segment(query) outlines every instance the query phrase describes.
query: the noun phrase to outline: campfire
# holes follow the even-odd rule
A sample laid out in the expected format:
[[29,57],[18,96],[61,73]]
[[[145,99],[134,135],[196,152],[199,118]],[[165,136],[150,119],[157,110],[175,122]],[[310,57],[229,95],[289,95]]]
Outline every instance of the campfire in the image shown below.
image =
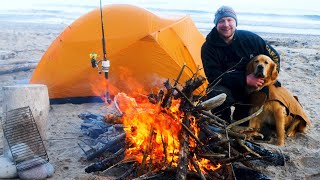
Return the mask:
[[[248,134],[244,134],[234,131],[232,127],[237,126],[238,123],[234,124],[229,124],[224,120],[210,113],[210,110],[217,107],[223,103],[226,97],[224,93],[209,100],[205,100],[205,96],[195,95],[192,93],[205,82],[205,78],[196,74],[192,78],[185,82],[183,87],[177,87],[178,77],[173,86],[168,79],[164,84],[164,90],[160,90],[156,93],[147,95],[140,95],[136,97],[130,97],[123,93],[117,94],[114,98],[114,107],[119,111],[119,115],[108,114],[100,119],[106,123],[120,125],[123,129],[113,138],[97,149],[92,149],[85,151],[88,160],[97,160],[84,170],[88,173],[102,171],[106,171],[121,166],[125,166],[130,167],[119,178],[139,179],[160,178],[166,177],[170,179],[236,179],[242,173],[243,175],[253,173],[262,177],[267,177],[256,170],[257,161],[273,165],[283,165],[288,157],[276,151],[269,150],[260,145],[247,140],[250,138]],[[240,121],[241,122],[245,121],[256,115],[256,113]],[[86,119],[86,116],[81,116],[82,119]]]

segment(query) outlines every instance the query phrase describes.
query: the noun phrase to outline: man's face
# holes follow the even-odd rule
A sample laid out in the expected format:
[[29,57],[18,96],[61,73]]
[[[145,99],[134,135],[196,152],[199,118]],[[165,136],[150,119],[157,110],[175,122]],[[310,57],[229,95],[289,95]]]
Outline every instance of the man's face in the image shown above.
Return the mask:
[[217,26],[217,30],[221,37],[226,40],[228,39],[232,39],[233,36],[236,29],[236,22],[234,18],[230,17],[222,17],[218,22],[216,26]]

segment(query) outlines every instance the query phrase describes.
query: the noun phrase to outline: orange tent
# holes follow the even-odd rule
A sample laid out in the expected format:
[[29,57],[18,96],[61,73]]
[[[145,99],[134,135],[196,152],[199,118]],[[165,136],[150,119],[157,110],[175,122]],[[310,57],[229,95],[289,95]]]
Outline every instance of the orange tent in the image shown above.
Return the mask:
[[[196,72],[197,67],[202,67],[202,63],[200,57],[200,48],[204,41],[204,37],[198,30],[189,16],[173,19],[161,18],[146,10],[141,8],[129,5],[111,5],[102,7],[107,57],[110,62],[109,81],[110,93],[115,95],[118,91],[129,93],[135,91],[140,91],[137,93],[151,93],[154,88],[163,88],[163,82],[168,78],[172,83],[176,79],[184,63],[189,67],[184,69],[179,83],[183,83],[192,76],[193,72]],[[35,70],[30,81],[33,84],[46,84],[48,87],[50,99],[61,99],[102,96],[105,92],[105,88],[106,82],[103,73],[99,74],[96,68],[92,68],[89,55],[92,51],[98,54],[98,60],[103,58],[101,23],[100,10],[96,9],[81,17],[75,21],[69,26],[58,36],[47,50],[40,61]],[[202,69],[198,72],[203,76],[205,76]],[[198,91],[205,89],[203,85]]]

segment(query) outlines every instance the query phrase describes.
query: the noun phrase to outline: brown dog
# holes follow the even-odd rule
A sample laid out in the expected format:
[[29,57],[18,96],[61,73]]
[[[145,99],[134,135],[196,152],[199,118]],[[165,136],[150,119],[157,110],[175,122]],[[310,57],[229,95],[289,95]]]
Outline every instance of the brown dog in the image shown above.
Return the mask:
[[[249,128],[259,131],[263,124],[275,125],[276,129],[277,139],[277,145],[283,146],[285,142],[285,133],[287,129],[287,136],[294,136],[298,132],[305,132],[307,124],[311,125],[309,120],[303,111],[301,105],[297,100],[288,90],[283,87],[277,87],[274,85],[277,81],[278,74],[277,70],[277,66],[268,56],[264,55],[258,55],[251,60],[247,67],[247,75],[252,73],[257,77],[263,78],[264,82],[263,86],[256,89],[248,87],[248,90],[252,98],[250,100],[253,105],[249,113],[255,113],[263,104],[263,110],[260,114],[249,121]],[[258,91],[264,87],[268,87],[269,94],[267,95]],[[293,107],[294,109],[290,108]]]

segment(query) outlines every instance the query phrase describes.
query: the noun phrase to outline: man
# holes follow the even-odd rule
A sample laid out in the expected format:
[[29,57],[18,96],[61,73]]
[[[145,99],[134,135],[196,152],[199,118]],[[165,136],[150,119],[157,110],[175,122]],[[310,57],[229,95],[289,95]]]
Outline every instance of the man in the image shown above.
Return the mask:
[[252,57],[260,54],[264,54],[272,58],[278,66],[278,72],[279,68],[280,58],[278,53],[258,35],[248,31],[240,30],[236,30],[237,22],[237,17],[235,12],[231,7],[223,6],[216,11],[214,20],[215,26],[207,36],[201,50],[201,56],[204,68],[204,70],[210,84],[208,90],[208,99],[222,93],[226,93],[227,97],[226,101],[220,106],[212,111],[212,113],[220,115],[224,119],[230,122],[231,106],[235,106],[234,119],[238,120],[248,115],[248,111],[250,107],[245,105],[248,99],[245,88],[247,86],[260,87],[263,83],[263,78],[257,78],[252,74],[246,75],[246,67]]

